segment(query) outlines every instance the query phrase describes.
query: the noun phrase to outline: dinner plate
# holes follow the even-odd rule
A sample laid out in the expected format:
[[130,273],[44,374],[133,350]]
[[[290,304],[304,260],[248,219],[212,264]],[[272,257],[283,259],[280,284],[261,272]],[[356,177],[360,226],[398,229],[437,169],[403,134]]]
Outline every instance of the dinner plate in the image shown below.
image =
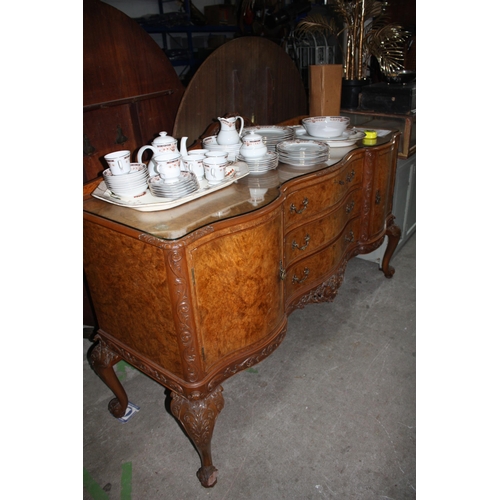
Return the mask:
[[293,139],[279,143],[277,147],[278,153],[282,154],[300,157],[312,157],[323,154],[328,152],[328,145],[322,141],[314,140]]
[[326,143],[330,147],[343,147],[353,145],[357,141],[365,137],[365,133],[356,129],[352,129],[347,131],[340,136],[332,138],[321,138],[310,136],[306,134],[302,134],[299,136],[301,139],[308,140],[321,141]]
[[264,143],[270,151],[276,150],[277,144],[286,140],[294,139],[294,132],[291,128],[286,126],[270,125],[259,126],[247,127],[243,129],[242,134],[243,135],[247,133],[255,133],[261,136]]
[[268,151],[263,157],[255,159],[245,158],[241,155],[238,156],[238,160],[246,162],[248,166],[250,173],[259,172],[263,172],[274,169],[277,167],[279,161],[278,154],[273,151]]

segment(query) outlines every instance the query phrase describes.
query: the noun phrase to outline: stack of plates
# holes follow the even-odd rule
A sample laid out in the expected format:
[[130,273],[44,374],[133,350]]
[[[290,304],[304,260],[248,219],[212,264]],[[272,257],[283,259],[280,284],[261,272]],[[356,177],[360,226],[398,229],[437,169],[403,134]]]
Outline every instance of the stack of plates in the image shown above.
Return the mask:
[[219,145],[217,142],[217,136],[210,136],[203,139],[203,148],[207,149],[210,151],[223,151],[228,153],[228,161],[235,161],[240,149],[242,144],[240,140],[237,144],[227,145]]
[[270,125],[268,126],[261,126],[247,127],[242,130],[242,135],[253,132],[261,136],[264,143],[267,147],[269,151],[276,151],[276,146],[281,142],[295,138],[294,137],[294,131],[292,128],[284,126],[274,126]]
[[141,195],[146,192],[148,185],[148,171],[146,165],[141,163],[131,163],[131,169],[129,173],[120,175],[113,175],[109,168],[103,171],[103,175],[104,181],[108,189],[114,194],[122,198],[131,198]]
[[170,179],[166,182],[158,175],[151,177],[148,182],[151,193],[155,196],[172,200],[178,199],[193,193],[199,189],[199,184],[196,175],[191,172],[182,171],[180,176],[173,183]]
[[340,148],[349,146],[353,145],[360,139],[365,138],[365,132],[353,128],[347,130],[339,136],[328,138],[320,138],[308,135],[304,128],[302,132],[300,129],[295,129],[296,137],[302,139],[321,141],[326,143],[332,148]]
[[276,169],[279,161],[277,152],[271,151],[267,151],[263,157],[257,158],[248,158],[244,157],[240,154],[238,157],[238,160],[243,161],[248,165],[249,172],[252,173],[265,172],[271,170]]
[[292,166],[303,167],[313,166],[319,163],[326,162],[329,158],[329,147],[325,142],[297,139],[293,140],[285,141],[277,145],[277,149],[279,156],[279,161]]

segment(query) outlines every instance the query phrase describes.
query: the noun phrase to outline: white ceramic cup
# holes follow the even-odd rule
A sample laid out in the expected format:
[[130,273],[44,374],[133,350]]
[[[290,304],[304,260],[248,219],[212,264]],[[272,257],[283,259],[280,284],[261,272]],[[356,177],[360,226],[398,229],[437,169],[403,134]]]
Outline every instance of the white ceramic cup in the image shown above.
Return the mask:
[[180,176],[182,167],[183,165],[182,161],[181,156],[178,152],[166,152],[155,156],[155,160],[157,164],[156,168],[160,175],[163,180],[167,181],[171,181],[176,179]]
[[106,154],[104,157],[113,175],[121,175],[129,173],[131,169],[130,162],[130,151],[126,150],[122,150],[120,151],[114,152]]
[[188,150],[188,155],[205,155],[210,151],[207,149],[193,149],[189,151]]
[[[217,183],[222,181],[225,177],[225,172],[227,164],[227,160],[223,163],[212,162],[206,161],[210,159],[205,158],[203,162],[204,170],[205,177],[209,183]],[[219,160],[216,158],[212,158],[209,160]]]
[[228,152],[219,150],[215,150],[213,151],[209,151],[206,153],[205,154],[206,158],[224,158],[226,161],[228,158]]
[[204,176],[204,168],[203,161],[206,157],[202,154],[198,155],[191,154],[187,154],[189,155],[183,157],[184,163],[189,171],[195,174],[198,179],[202,179]]

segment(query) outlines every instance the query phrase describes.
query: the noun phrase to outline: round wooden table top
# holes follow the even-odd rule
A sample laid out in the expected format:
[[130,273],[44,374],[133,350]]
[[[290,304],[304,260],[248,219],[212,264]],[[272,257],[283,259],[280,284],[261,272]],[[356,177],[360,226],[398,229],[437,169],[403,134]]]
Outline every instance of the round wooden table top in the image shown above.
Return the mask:
[[201,65],[188,85],[181,101],[175,121],[172,135],[177,138],[188,137],[187,145],[193,144],[213,122],[218,122],[217,118],[229,113],[237,114],[250,119],[254,124],[265,125],[276,124],[295,116],[307,114],[307,96],[299,71],[289,55],[277,44],[267,39],[251,36],[233,39],[214,51]]

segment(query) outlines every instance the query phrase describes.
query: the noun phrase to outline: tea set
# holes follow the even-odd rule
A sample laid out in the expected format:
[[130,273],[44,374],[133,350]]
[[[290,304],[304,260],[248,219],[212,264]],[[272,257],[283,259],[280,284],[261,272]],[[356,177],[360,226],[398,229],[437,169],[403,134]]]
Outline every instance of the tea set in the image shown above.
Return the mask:
[[[171,199],[185,196],[199,189],[202,185],[215,186],[235,175],[235,169],[230,167],[228,157],[228,152],[223,150],[200,149],[188,151],[186,147],[188,137],[183,137],[180,141],[180,152],[177,140],[169,135],[166,131],[162,131],[151,143],[141,147],[137,154],[137,163],[130,163],[131,153],[125,150],[110,153],[104,156],[109,168],[103,172],[104,180],[108,189],[120,197],[127,198],[135,198],[142,195],[149,187],[152,194],[156,196]],[[225,147],[235,144],[241,146],[240,136],[244,123],[241,117],[235,118],[220,118],[221,126],[217,139]],[[147,167],[143,162],[143,156],[147,150],[152,151],[152,156]],[[241,120],[240,130],[236,131],[235,124],[237,119]]]
[[[142,146],[137,153],[137,163],[131,163],[131,152],[126,150],[109,153],[104,158],[110,167],[102,173],[108,190],[123,198],[142,196],[149,186],[152,195],[170,198],[185,196],[203,186],[216,186],[235,174],[235,169],[231,167],[231,163],[238,160],[247,163],[249,172],[259,173],[276,169],[279,161],[295,165],[298,161],[302,167],[324,160],[324,152],[313,148],[309,157],[303,158],[303,146],[298,159],[294,141],[290,141],[290,134],[294,135],[294,130],[289,127],[281,127],[273,126],[244,128],[244,120],[241,116],[219,117],[220,129],[217,135],[208,137],[203,140],[203,149],[186,150],[187,137],[182,137],[179,142],[165,131],[161,131],[158,136],[149,144]],[[303,125],[309,134],[315,133],[316,137],[336,134],[342,135],[350,121],[341,117],[311,117],[303,120]],[[143,161],[143,157],[147,150],[153,153],[147,167]]]

